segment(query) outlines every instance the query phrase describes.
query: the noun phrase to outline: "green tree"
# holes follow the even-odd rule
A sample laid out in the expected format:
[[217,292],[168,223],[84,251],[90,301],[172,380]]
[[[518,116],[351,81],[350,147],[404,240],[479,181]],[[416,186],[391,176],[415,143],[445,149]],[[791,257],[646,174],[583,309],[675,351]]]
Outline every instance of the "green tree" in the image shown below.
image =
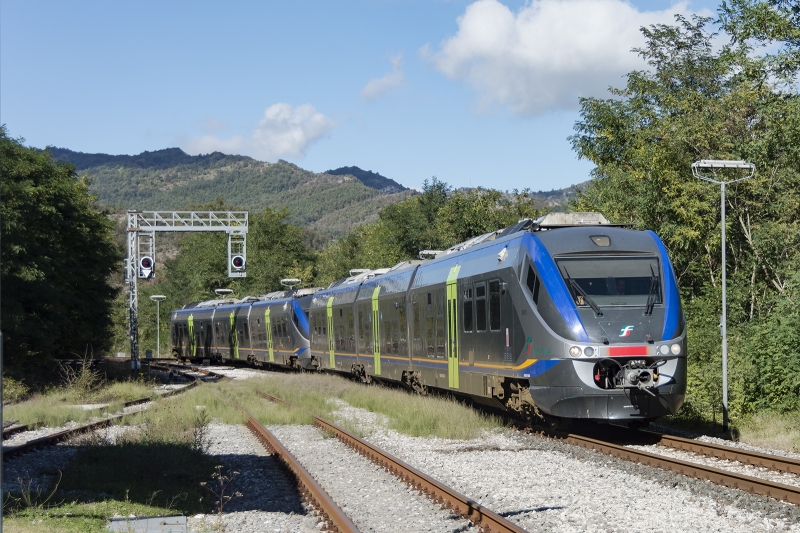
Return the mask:
[[[716,49],[710,19],[677,17],[677,26],[658,25],[643,29],[647,45],[636,51],[650,64],[650,70],[630,72],[625,88],[611,89],[611,99],[586,98],[581,100],[581,119],[571,140],[579,156],[595,163],[592,183],[572,204],[576,210],[599,210],[617,222],[632,222],[636,227],[653,229],[661,235],[670,251],[686,307],[690,347],[690,399],[710,412],[717,401],[720,349],[718,319],[720,312],[720,189],[691,177],[690,164],[699,159],[744,159],[757,164],[756,178],[729,187],[727,198],[727,240],[729,284],[729,320],[731,344],[732,413],[743,413],[765,404],[776,406],[800,405],[800,387],[787,375],[780,387],[764,373],[766,357],[777,367],[794,368],[797,359],[785,350],[770,351],[768,342],[753,352],[755,331],[785,332],[800,325],[789,315],[781,322],[774,312],[791,300],[790,284],[800,253],[800,101],[790,79],[796,72],[797,33],[783,22],[795,20],[797,12],[785,9],[784,2],[754,2],[742,0],[723,6],[719,22],[730,41]],[[781,53],[759,56],[754,49],[768,38],[786,38]],[[748,14],[757,12],[774,32],[754,27]]]
[[110,312],[115,292],[108,278],[122,259],[113,241],[112,225],[96,207],[94,196],[90,194],[88,179],[77,177],[74,166],[55,162],[48,152],[25,147],[22,139],[11,139],[4,125],[0,130],[0,167],[2,174],[0,216],[2,220],[2,317],[5,361],[12,366],[31,357],[82,356],[87,352],[99,354],[107,348],[111,323]]

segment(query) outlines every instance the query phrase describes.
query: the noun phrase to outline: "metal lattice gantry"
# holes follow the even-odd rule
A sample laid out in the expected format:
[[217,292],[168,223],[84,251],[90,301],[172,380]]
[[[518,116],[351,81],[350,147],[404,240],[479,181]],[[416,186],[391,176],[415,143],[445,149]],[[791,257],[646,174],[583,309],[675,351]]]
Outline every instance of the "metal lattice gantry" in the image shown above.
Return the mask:
[[138,279],[152,279],[155,274],[155,233],[160,232],[225,232],[228,236],[228,276],[236,278],[246,277],[246,237],[248,230],[248,212],[236,211],[127,211],[127,256],[125,268],[125,279],[129,287],[129,328],[131,347],[131,366],[134,371],[138,369],[139,351],[138,316]]

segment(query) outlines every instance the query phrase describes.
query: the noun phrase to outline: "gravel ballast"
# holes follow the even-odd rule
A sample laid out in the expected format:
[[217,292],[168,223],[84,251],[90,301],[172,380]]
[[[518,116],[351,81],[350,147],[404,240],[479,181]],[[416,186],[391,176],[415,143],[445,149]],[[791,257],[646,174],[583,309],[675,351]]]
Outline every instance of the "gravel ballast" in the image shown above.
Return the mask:
[[336,439],[326,435],[316,427],[306,426],[273,426],[268,428],[291,452],[344,511],[361,532],[381,532],[392,533],[400,531],[409,532],[476,532],[480,531],[468,521],[435,504],[428,498],[419,494],[397,478],[346,446]]
[[735,532],[768,531],[800,531],[798,507],[624,461],[552,440],[508,430],[487,434],[483,438],[461,441],[403,436],[385,427],[385,418],[339,402],[337,417],[357,423],[368,435],[367,440],[532,532],[625,531],[674,532],[718,531]]

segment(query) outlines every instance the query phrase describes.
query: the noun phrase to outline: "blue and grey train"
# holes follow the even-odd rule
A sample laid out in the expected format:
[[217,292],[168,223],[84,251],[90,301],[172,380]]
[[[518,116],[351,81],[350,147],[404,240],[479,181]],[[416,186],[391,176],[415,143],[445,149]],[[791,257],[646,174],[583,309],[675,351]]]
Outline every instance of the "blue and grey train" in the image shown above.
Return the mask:
[[445,251],[428,251],[435,259],[402,262],[390,269],[363,273],[311,294],[308,309],[308,351],[299,364],[305,368],[353,374],[365,381],[396,381],[422,393],[434,389],[468,397],[473,401],[525,414],[566,419],[613,420],[638,423],[676,412],[683,403],[686,386],[686,331],[675,276],[664,244],[653,231],[640,231],[614,225],[597,213],[553,213],[534,221],[528,220],[475,238]]
[[245,360],[256,366],[266,365],[299,369],[311,367],[309,349],[309,325],[306,310],[315,289],[295,289],[267,294],[261,298],[249,297],[241,300],[227,299],[192,303],[172,312],[171,327],[172,354],[179,359],[197,361],[206,359],[215,362],[226,360]]

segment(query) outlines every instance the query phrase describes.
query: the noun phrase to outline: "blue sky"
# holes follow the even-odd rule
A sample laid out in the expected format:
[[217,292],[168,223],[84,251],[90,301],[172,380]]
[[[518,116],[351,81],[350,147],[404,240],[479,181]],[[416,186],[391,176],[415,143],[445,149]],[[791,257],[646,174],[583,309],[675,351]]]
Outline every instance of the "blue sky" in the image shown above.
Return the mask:
[[52,145],[84,152],[131,154],[177,146],[193,154],[215,151],[245,154],[264,161],[288,160],[314,172],[351,165],[378,172],[415,189],[433,175],[452,185],[547,190],[588,180],[592,164],[577,159],[567,139],[578,116],[578,96],[605,97],[608,85],[622,85],[624,73],[643,66],[629,50],[640,42],[639,26],[672,20],[673,13],[714,13],[717,1],[534,0],[382,0],[266,2],[139,1],[135,2],[0,0],[0,119],[13,137],[24,137],[28,146]]

